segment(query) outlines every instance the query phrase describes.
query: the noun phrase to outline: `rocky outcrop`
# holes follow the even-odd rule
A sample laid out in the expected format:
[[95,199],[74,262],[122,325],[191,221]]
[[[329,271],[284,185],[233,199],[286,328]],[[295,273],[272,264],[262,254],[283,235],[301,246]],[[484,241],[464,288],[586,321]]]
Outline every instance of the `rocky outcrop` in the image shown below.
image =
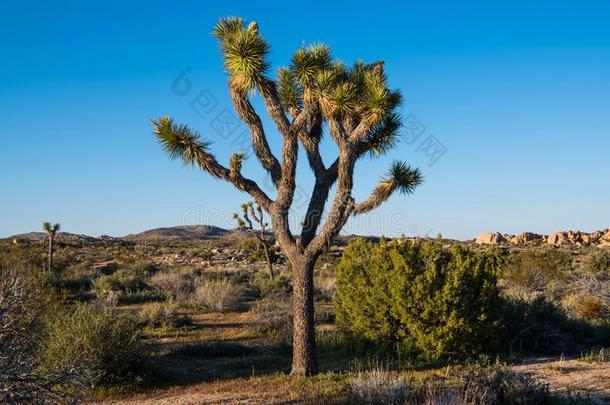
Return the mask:
[[498,232],[485,232],[480,234],[474,241],[478,245],[496,245],[505,243],[509,243],[510,245],[519,246],[535,244],[547,244],[555,246],[605,246],[610,247],[610,229],[601,230],[589,233],[574,230],[554,232],[548,236],[531,232],[524,232],[517,235],[502,234]]
[[566,232],[557,232],[550,234],[547,238],[547,243],[550,244],[557,246],[564,244],[567,242],[567,236]]
[[524,232],[520,234],[513,237],[509,240],[511,244],[520,245],[529,243],[535,241],[542,240],[543,236],[535,233],[529,232]]
[[482,233],[476,238],[475,243],[480,244],[484,244],[495,245],[499,244],[504,243],[506,242],[506,238],[501,234],[497,232],[494,233],[490,232],[485,232],[483,233]]

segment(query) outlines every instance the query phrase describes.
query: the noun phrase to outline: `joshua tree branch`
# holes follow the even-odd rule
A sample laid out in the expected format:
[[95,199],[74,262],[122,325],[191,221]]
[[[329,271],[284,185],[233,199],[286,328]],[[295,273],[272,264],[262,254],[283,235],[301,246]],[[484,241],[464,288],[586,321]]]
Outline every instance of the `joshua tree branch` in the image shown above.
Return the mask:
[[315,236],[305,249],[305,255],[317,255],[330,246],[337,235],[346,222],[353,210],[353,198],[351,194],[353,186],[353,173],[357,157],[354,150],[348,149],[340,150],[338,164],[337,189],[335,193],[335,197],[325,224],[317,236]]
[[272,80],[264,78],[259,88],[260,93],[265,103],[269,115],[273,120],[280,133],[285,137],[290,134],[291,125],[282,106],[277,90],[276,83]]
[[238,167],[233,166],[231,170],[221,165],[212,154],[207,151],[209,144],[200,140],[199,134],[190,130],[187,126],[183,125],[174,124],[170,117],[164,116],[157,120],[152,121],[155,128],[155,133],[159,142],[172,159],[181,158],[186,165],[191,166],[197,165],[202,170],[208,173],[213,177],[218,179],[222,179],[231,183],[237,188],[250,194],[255,200],[260,205],[267,211],[273,202],[260,188],[255,182],[242,176]]
[[236,111],[240,117],[248,126],[252,139],[253,148],[259,160],[263,166],[269,173],[274,184],[277,184],[281,175],[281,168],[277,159],[271,151],[263,128],[262,122],[248,99],[246,91],[240,90],[229,86],[229,88],[234,106]]
[[388,199],[396,190],[404,194],[411,194],[417,186],[422,183],[423,178],[419,169],[414,169],[401,162],[395,161],[385,177],[381,179],[379,184],[375,188],[369,197],[361,203],[355,204],[354,209],[354,214],[363,214],[371,211],[379,206]]

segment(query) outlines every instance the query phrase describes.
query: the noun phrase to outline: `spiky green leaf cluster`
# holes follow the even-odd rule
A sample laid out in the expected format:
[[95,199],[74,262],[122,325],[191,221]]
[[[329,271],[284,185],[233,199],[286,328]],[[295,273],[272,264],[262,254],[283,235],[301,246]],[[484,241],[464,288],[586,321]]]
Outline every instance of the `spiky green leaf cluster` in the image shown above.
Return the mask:
[[295,71],[285,67],[278,70],[278,91],[280,99],[285,110],[290,112],[292,115],[296,115],[303,105],[303,88],[297,84]]
[[266,57],[269,51],[269,46],[260,34],[256,22],[252,22],[246,27],[243,19],[236,17],[228,17],[220,20],[214,31],[214,35],[219,39],[224,58],[224,64],[225,68],[231,77],[231,83],[238,88],[242,90],[252,90],[263,83],[265,79],[265,75],[269,67]]
[[402,124],[400,115],[392,112],[384,117],[382,121],[372,127],[364,143],[365,150],[368,151],[371,157],[379,157],[391,150],[397,145],[400,137],[399,130]]
[[386,181],[391,184],[402,194],[412,194],[415,188],[423,182],[423,176],[421,172],[418,168],[412,168],[404,162],[398,161],[394,161],[387,175]]
[[240,174],[244,160],[246,159],[246,154],[244,153],[234,153],[231,155],[230,162],[230,173],[231,177],[234,177]]
[[369,198],[355,206],[354,214],[360,214],[369,212],[378,207],[384,202],[388,200],[393,193],[398,190],[402,194],[408,194],[413,193],[415,188],[423,182],[423,177],[419,169],[414,169],[404,163],[399,161],[395,161],[389,170],[376,187]]
[[201,156],[202,152],[206,152],[209,147],[210,143],[200,140],[200,136],[197,131],[193,131],[185,125],[173,123],[173,119],[167,116],[164,116],[157,120],[152,120],[154,128],[154,133],[165,152],[173,159],[179,158],[182,159],[185,165],[192,166],[196,164]]
[[304,88],[313,88],[316,84],[316,79],[319,72],[323,70],[327,69],[331,66],[332,60],[328,46],[321,44],[315,44],[310,46],[301,48],[293,55],[292,62],[292,69],[295,73],[295,76],[298,84]]
[[46,221],[43,224],[43,228],[47,233],[54,234],[60,230],[60,225],[61,224],[57,223],[53,225],[50,222]]
[[[293,96],[299,94],[314,96],[319,104],[324,115],[328,118],[333,118],[349,116],[356,117],[358,121],[364,119],[372,125],[379,123],[388,114],[399,105],[401,100],[400,93],[389,89],[386,83],[386,79],[381,62],[367,65],[360,61],[356,62],[351,69],[347,69],[343,63],[332,59],[328,47],[321,45],[301,49],[295,53],[290,67],[281,71],[282,81],[290,84],[288,95]],[[296,105],[294,98],[290,98],[290,105]],[[292,72],[292,80],[288,81],[288,72]]]

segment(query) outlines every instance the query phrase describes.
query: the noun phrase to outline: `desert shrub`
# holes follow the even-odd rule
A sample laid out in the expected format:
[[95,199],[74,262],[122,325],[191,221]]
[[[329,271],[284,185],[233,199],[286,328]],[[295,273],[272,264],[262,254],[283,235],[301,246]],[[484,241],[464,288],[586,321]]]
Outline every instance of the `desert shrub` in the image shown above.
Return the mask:
[[0,246],[0,268],[9,269],[20,267],[41,270],[45,264],[45,260],[44,255],[46,251],[41,244],[30,245],[20,246],[22,245],[2,244]]
[[329,302],[332,301],[336,288],[336,282],[334,273],[327,268],[324,267],[314,272],[314,295],[316,299]]
[[111,309],[107,309],[84,304],[76,304],[73,308],[61,312],[47,323],[45,335],[41,343],[40,350],[41,368],[44,372],[53,373],[74,369],[81,370],[87,377],[92,386],[113,384],[129,378],[139,365],[140,357],[140,348],[138,342],[138,338],[140,331],[134,318]]
[[248,237],[240,242],[237,246],[237,248],[243,251],[245,252],[243,253],[249,254],[259,249],[260,247],[259,243],[261,243],[254,237]]
[[115,308],[119,303],[120,296],[118,292],[114,291],[110,291],[105,297],[99,298],[96,299],[95,304],[100,306],[102,307],[111,308]]
[[220,279],[218,280],[200,280],[196,287],[195,296],[195,302],[204,308],[212,311],[225,312],[236,310],[240,307],[244,292],[243,286],[227,279]]
[[272,280],[267,271],[260,270],[256,273],[250,282],[250,288],[255,292],[257,296],[262,298],[267,297],[289,297],[292,291],[292,286],[290,274],[285,272],[277,274]]
[[434,359],[444,357],[467,356],[496,347],[501,303],[494,273],[496,259],[494,255],[458,246],[444,248],[439,241],[416,244],[409,242],[384,242],[373,244],[358,240],[347,247],[337,270],[336,289],[334,304],[337,323],[340,328],[359,338],[363,338],[391,347],[401,346],[408,350],[415,349],[423,358]]
[[448,384],[444,380],[434,379],[428,379],[420,382],[418,386],[413,386],[406,403],[457,405],[472,404],[482,405],[523,404],[548,404],[555,403],[548,390],[548,386],[537,382],[526,374],[519,374],[509,370],[505,365],[485,363],[481,364],[471,364],[461,369],[448,370],[449,377],[458,383]]
[[334,323],[335,319],[335,315],[331,305],[327,305],[326,306],[324,302],[320,302],[315,305],[314,311],[315,309],[314,317],[316,324]]
[[196,357],[204,358],[221,357],[240,357],[252,354],[254,348],[233,342],[215,341],[213,342],[200,343],[183,345],[169,352],[173,356],[183,356],[191,358]]
[[358,372],[354,376],[349,383],[349,392],[357,401],[372,404],[389,404],[402,403],[406,396],[408,391],[409,384],[408,380],[386,369],[382,366],[378,366],[370,370]]
[[604,362],[610,362],[610,348],[600,348],[602,349],[592,350],[586,354],[581,356],[579,360],[591,363]]
[[103,298],[112,291],[118,292],[122,295],[127,295],[136,292],[149,289],[147,282],[150,276],[157,270],[155,266],[150,264],[137,264],[129,267],[122,268],[109,275],[105,275],[98,278],[93,282],[93,290],[98,298]]
[[596,248],[592,250],[584,257],[580,267],[582,271],[587,273],[600,275],[605,273],[606,275],[610,277],[610,251],[603,249]]
[[514,254],[503,271],[502,278],[505,293],[512,298],[525,299],[533,299],[541,295],[553,298],[558,294],[565,285],[572,266],[572,258],[570,254],[559,250],[548,248],[528,249]]
[[188,316],[179,313],[176,306],[172,304],[156,303],[150,303],[142,306],[139,312],[139,317],[142,323],[146,326],[154,328],[165,327],[174,327],[174,328],[191,325],[192,321]]
[[504,338],[506,345],[506,350],[518,354],[555,354],[576,352],[587,346],[608,344],[610,338],[607,325],[601,324],[595,324],[569,317],[559,306],[542,297],[531,300],[506,300],[503,306],[502,315]]
[[[259,262],[261,261],[266,262],[267,260],[264,249],[260,246],[256,246],[258,247],[247,256],[247,260],[251,263]],[[269,254],[270,260],[272,264],[281,263],[281,256],[278,249],[274,246],[270,246],[269,250]]]
[[203,249],[198,249],[192,253],[193,257],[199,258],[203,260],[210,261],[213,257],[213,255],[211,251]]
[[172,300],[181,301],[187,301],[195,291],[195,282],[192,273],[184,271],[179,272],[161,271],[154,274],[150,279],[149,284],[168,298]]
[[42,373],[37,370],[36,348],[39,344],[41,327],[46,317],[55,312],[59,304],[50,287],[40,277],[40,273],[27,267],[0,267],[0,403],[69,403],[74,399],[72,395],[58,391],[56,387],[69,381],[75,384],[79,381],[75,370],[66,370],[60,373]]
[[266,298],[255,303],[253,307],[257,318],[256,328],[259,333],[272,334],[276,336],[280,345],[285,348],[291,345],[292,339],[292,308],[290,298],[281,299],[276,297],[272,298]]
[[164,301],[165,299],[165,295],[159,292],[153,290],[146,289],[142,290],[130,291],[126,293],[118,293],[118,301],[120,304],[127,305]]
[[609,310],[607,306],[598,298],[590,296],[582,296],[579,301],[576,311],[579,316],[587,320],[592,320],[603,319],[608,317]]
[[595,272],[589,271],[581,271],[576,273],[572,279],[573,284],[580,293],[589,298],[591,302],[595,301],[599,306],[600,315],[603,311],[606,313],[601,316],[606,318],[610,312],[610,272],[602,271]]
[[53,283],[58,288],[67,290],[71,293],[76,294],[83,293],[91,289],[93,280],[95,276],[95,272],[91,268],[90,263],[80,263],[66,267],[59,275]]

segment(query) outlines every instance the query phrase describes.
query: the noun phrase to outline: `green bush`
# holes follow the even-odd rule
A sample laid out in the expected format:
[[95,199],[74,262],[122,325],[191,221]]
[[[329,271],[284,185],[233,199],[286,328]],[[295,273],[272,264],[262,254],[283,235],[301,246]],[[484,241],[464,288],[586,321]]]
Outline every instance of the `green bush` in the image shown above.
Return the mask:
[[119,313],[115,310],[106,309],[86,304],[76,304],[72,309],[63,311],[47,323],[45,335],[41,343],[40,350],[41,369],[47,373],[61,373],[71,370],[80,370],[80,374],[86,376],[92,386],[114,384],[128,379],[137,368],[141,359],[140,347],[138,341],[140,330],[135,319],[127,314]]
[[286,272],[279,273],[272,280],[267,270],[260,270],[255,274],[250,283],[250,286],[257,296],[262,298],[269,297],[276,297],[280,298],[285,297],[289,297],[292,291],[291,275]]
[[426,359],[467,356],[495,348],[498,343],[499,318],[502,301],[496,283],[495,270],[498,260],[496,255],[476,251],[460,246],[443,247],[440,241],[427,242],[420,244],[381,241],[378,245],[358,240],[347,247],[337,270],[336,291],[334,301],[337,323],[339,327],[355,336],[393,347],[398,346],[409,351],[413,350]]
[[102,276],[94,280],[93,285],[93,290],[98,298],[104,298],[111,292],[117,292],[124,295],[148,289],[148,281],[151,275],[157,270],[155,266],[150,264],[137,264],[132,266],[120,269],[109,275]]
[[551,298],[557,297],[566,284],[566,279],[572,267],[572,257],[569,253],[549,248],[541,248],[522,251],[513,255],[503,272],[502,279],[506,294],[512,298],[533,299],[541,295]]

